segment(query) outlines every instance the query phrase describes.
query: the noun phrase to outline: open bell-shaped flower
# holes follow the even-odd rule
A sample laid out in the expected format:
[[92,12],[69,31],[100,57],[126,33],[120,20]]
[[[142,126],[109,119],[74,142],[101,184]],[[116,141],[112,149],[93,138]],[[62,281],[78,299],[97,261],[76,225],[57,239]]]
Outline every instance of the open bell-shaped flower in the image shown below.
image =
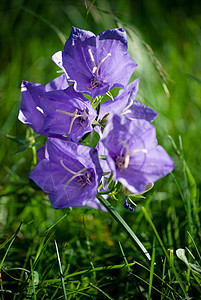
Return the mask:
[[124,116],[114,115],[108,122],[104,130],[102,140],[103,145],[105,146],[108,152],[106,156],[108,163],[113,174],[113,179],[119,181],[131,192],[136,194],[144,192],[147,185],[155,182],[172,171],[174,167],[173,161],[162,147],[157,143],[156,136],[155,127],[147,121],[138,119],[139,120],[130,120]]
[[117,87],[123,88],[128,82],[137,65],[136,63],[127,52],[128,47],[127,42],[126,32],[121,28],[107,30],[95,36],[92,32],[73,27],[69,38],[64,47],[64,52],[60,51],[54,54],[52,58],[55,63],[64,70],[69,82],[73,82],[76,90],[90,95],[94,98],[99,95],[104,95],[110,90]]
[[70,137],[73,141],[78,142],[81,137],[86,133],[92,131],[92,124],[96,117],[96,111],[91,106],[90,101],[81,94],[75,91],[72,85],[68,87],[66,80],[65,75],[62,75],[45,86],[42,85],[24,81],[22,84],[22,101],[19,116],[19,120],[24,123],[29,125],[36,133],[51,137],[65,138]]
[[61,208],[87,205],[96,208],[103,208],[96,198],[97,190],[101,180],[102,172],[99,162],[97,150],[89,147],[77,144],[71,141],[66,141],[54,138],[48,138],[45,146],[44,146],[38,150],[38,163],[32,171],[29,176],[36,184],[48,194],[52,205],[55,208]]
[[78,142],[81,137],[88,132],[93,131],[92,124],[96,117],[96,112],[91,106],[90,101],[81,94],[75,91],[72,85],[66,89],[62,91],[53,91],[42,95],[42,101],[43,105],[42,107],[45,116],[43,128],[45,134],[49,136],[53,135],[70,137],[73,141]]

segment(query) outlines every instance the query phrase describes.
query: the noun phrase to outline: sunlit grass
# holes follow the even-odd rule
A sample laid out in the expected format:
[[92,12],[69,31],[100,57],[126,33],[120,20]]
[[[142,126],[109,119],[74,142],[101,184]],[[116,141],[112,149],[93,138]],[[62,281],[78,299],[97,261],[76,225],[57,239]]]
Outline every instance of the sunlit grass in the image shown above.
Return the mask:
[[[200,168],[201,154],[199,147],[199,139],[201,128],[201,98],[200,15],[181,17],[180,12],[185,13],[179,5],[178,11],[166,11],[166,2],[153,1],[152,6],[146,1],[142,1],[142,7],[136,4],[136,11],[132,12],[136,1],[95,1],[91,2],[81,1],[76,3],[69,1],[48,2],[34,1],[13,1],[2,3],[0,10],[1,25],[0,30],[1,43],[0,102],[1,118],[0,177],[0,291],[1,299],[97,299],[187,299],[191,297],[199,300],[201,289],[200,249],[201,239],[199,193],[201,178]],[[63,49],[63,36],[68,37],[72,26],[83,27],[97,34],[106,29],[121,26],[127,31],[130,53],[139,64],[132,78],[141,77],[139,92],[137,98],[160,113],[154,122],[159,142],[174,159],[175,167],[173,173],[158,181],[150,191],[134,199],[137,205],[133,213],[124,209],[122,204],[111,198],[110,202],[148,251],[152,259],[148,261],[138,248],[136,243],[129,239],[117,222],[107,213],[87,208],[53,210],[47,196],[27,177],[34,165],[32,148],[33,134],[17,120],[21,100],[20,87],[22,79],[45,84],[57,76],[57,67],[51,60],[51,56],[56,52]],[[151,16],[160,12],[155,24]],[[179,249],[185,249],[185,257],[183,250],[175,252]],[[28,148],[20,153],[23,147]],[[36,145],[40,146],[39,138]],[[147,10],[142,13],[144,6]]]

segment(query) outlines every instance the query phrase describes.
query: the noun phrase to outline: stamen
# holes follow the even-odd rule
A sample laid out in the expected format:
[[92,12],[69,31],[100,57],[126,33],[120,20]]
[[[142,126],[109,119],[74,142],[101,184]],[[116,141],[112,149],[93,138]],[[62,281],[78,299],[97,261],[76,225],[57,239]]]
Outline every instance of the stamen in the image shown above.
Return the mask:
[[146,153],[147,153],[147,150],[145,149],[135,149],[137,150],[133,150],[132,152],[126,154],[125,159],[125,161],[124,168],[128,168],[129,163],[130,159],[130,156],[133,154],[141,152]]
[[[79,181],[83,182],[81,185],[80,189],[86,185],[87,184],[89,184],[91,187],[92,184],[90,180],[90,177],[88,176],[90,176],[88,172],[84,174],[82,174],[82,177],[81,175]],[[82,178],[83,175],[84,178]],[[86,180],[85,181],[85,182],[82,181]]]
[[106,94],[107,95],[112,99],[113,102],[114,100],[114,99],[112,94],[109,90]]
[[102,63],[107,59],[107,57],[111,56],[111,53],[108,53],[101,61],[98,65],[98,68],[96,65],[95,60],[92,53],[91,49],[88,49],[89,54],[93,65],[93,69],[92,71],[93,75],[94,73],[98,74],[98,72]]
[[129,168],[128,167],[130,160],[130,156],[136,153],[143,152],[141,153],[146,153],[148,152],[147,149],[136,149],[131,152],[129,152],[129,148],[127,144],[123,141],[122,141],[119,143],[124,145],[126,149],[126,153],[124,155],[120,156],[117,157],[115,162],[118,168],[123,169]]
[[87,168],[84,168],[79,171],[67,181],[63,189],[64,191],[68,185],[71,181],[74,181],[72,180],[81,174],[81,173],[87,170]]
[[124,108],[123,112],[124,112],[130,108],[133,104],[134,100],[131,99],[130,103]]
[[72,129],[73,124],[76,119],[77,118],[83,116],[79,114],[77,114],[78,112],[78,108],[77,110],[76,108],[74,113],[70,113],[65,111],[60,110],[56,110],[56,112],[62,113],[71,117],[72,117],[71,122],[69,128],[69,130],[67,134],[71,134],[70,133]]
[[94,77],[91,79],[91,82],[88,86],[87,84],[87,88],[90,90],[94,90],[93,89],[99,86],[99,83],[96,77]]
[[78,124],[79,124],[83,127],[84,131],[86,127],[81,123],[83,122],[78,122]]
[[66,188],[70,182],[74,180],[77,176],[81,175],[83,172],[87,170],[87,168],[84,168],[77,172],[75,172],[66,167],[63,162],[61,158],[60,162],[61,164],[64,168],[66,170],[72,174],[74,175],[66,182],[66,183],[63,188],[64,192]]
[[91,84],[88,84],[87,87],[88,90],[92,90],[93,88],[92,89]]
[[44,113],[43,109],[38,106],[36,106],[36,109],[44,115]]
[[98,72],[102,63],[107,59],[107,57],[111,56],[111,53],[108,53],[101,61],[98,65],[96,72],[97,75],[98,73]]
[[62,159],[61,158],[60,163],[64,168],[65,169],[69,172],[74,175],[78,173],[71,170],[65,166]]
[[92,73],[96,73],[97,68],[95,62],[91,49],[88,49],[89,54],[93,65],[94,66],[93,69]]
[[131,113],[131,110],[129,109],[133,104],[134,100],[131,99],[130,103],[126,106],[121,114],[122,115],[129,113]]
[[87,85],[87,87],[89,90],[93,90],[95,88],[99,86],[98,74],[100,67],[102,64],[107,58],[107,57],[111,56],[111,53],[109,53],[102,59],[98,65],[98,68],[96,65],[94,57],[92,53],[91,49],[88,49],[88,52],[90,56],[93,66],[92,74],[93,74],[97,75],[94,77],[93,76],[89,85]]

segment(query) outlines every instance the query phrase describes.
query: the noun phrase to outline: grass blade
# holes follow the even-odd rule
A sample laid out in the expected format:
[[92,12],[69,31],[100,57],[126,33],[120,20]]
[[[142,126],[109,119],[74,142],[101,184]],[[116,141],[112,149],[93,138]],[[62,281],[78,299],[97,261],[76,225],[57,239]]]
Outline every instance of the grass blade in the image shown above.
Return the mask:
[[142,209],[147,220],[151,226],[159,243],[168,261],[169,261],[169,257],[168,252],[167,252],[165,247],[157,231],[155,226],[152,221],[151,218],[148,213],[146,209],[144,208],[146,207],[142,207]]
[[153,281],[154,270],[155,254],[155,239],[154,237],[152,251],[151,266],[150,272],[149,283],[149,288],[147,300],[150,300],[151,298],[151,293]]
[[21,9],[24,11],[37,18],[52,29],[57,35],[63,44],[65,44],[66,40],[66,39],[65,35],[61,32],[61,30],[45,18],[31,10],[24,6],[21,6]]
[[20,230],[22,223],[23,222],[21,222],[16,231],[9,245],[3,258],[0,264],[0,272],[2,267],[2,266],[9,251],[13,243],[14,242],[17,235]]
[[[89,269],[87,269],[69,274],[64,277],[65,280],[71,278],[78,276],[80,276],[88,274],[94,272],[99,272],[113,270],[124,269],[122,268],[134,266],[137,263],[135,262],[133,263],[129,263],[128,265],[124,264],[109,266],[98,267]],[[44,281],[49,284],[54,283],[56,283],[60,280],[56,279],[51,279]]]
[[188,235],[189,235],[196,250],[200,260],[201,262],[201,255],[196,245],[194,240],[189,232],[187,230]]
[[64,278],[62,270],[60,257],[58,248],[56,240],[55,239],[55,244],[57,256],[58,260],[60,273],[61,277],[61,282],[63,290],[64,298],[66,300],[67,300],[67,296],[65,286]]
[[175,265],[171,265],[171,260],[165,247],[157,231],[155,226],[152,221],[151,218],[145,208],[143,206],[142,210],[143,209],[145,216],[147,220],[151,226],[161,247],[166,257],[168,262],[172,269],[172,271],[180,286],[185,296],[186,298],[187,296],[184,286],[180,277],[176,271],[176,270],[174,266]]
[[128,263],[128,261],[125,255],[122,245],[121,244],[119,240],[120,251],[121,250],[124,260],[126,264],[127,267],[128,265],[128,271],[132,272],[131,271],[131,269]]
[[139,249],[149,262],[151,259],[150,255],[146,249],[132,230],[124,220],[118,213],[112,205],[105,199],[100,195],[97,196],[97,197],[101,203],[108,211],[112,216],[120,225],[128,236],[129,236],[131,240],[135,242]]
[[113,298],[111,298],[108,294],[98,287],[94,285],[91,283],[90,282],[90,286],[91,286],[95,289],[102,293],[105,297],[111,300],[113,300]]
[[[163,263],[162,279],[163,281],[165,279],[165,275],[166,263],[166,258],[165,256]],[[164,288],[164,284],[162,281],[162,286],[161,289],[163,293]],[[161,300],[163,299],[162,294],[161,296]]]
[[27,292],[26,297],[27,300],[31,298],[31,299],[35,300],[37,299],[36,296],[36,289],[38,285],[39,281],[39,277],[38,272],[34,271],[33,268],[33,264],[31,259],[30,263],[31,269],[31,280],[29,281],[28,288]]
[[45,234],[49,233],[50,229],[51,230],[59,223],[70,213],[70,209],[69,212],[68,212],[65,214],[58,220],[46,230],[44,234],[47,235]]

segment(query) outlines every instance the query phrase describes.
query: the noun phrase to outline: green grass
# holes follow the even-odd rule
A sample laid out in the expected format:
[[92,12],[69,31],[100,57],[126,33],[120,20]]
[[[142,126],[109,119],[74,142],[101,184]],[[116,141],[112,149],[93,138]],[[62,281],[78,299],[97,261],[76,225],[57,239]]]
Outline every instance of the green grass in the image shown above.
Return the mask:
[[[148,1],[65,1],[40,1],[13,0],[0,2],[0,50],[1,55],[0,74],[0,143],[0,289],[1,300],[12,299],[161,299],[200,299],[201,285],[201,237],[199,192],[201,184],[200,162],[201,158],[200,144],[201,120],[201,63],[200,56],[201,16],[199,8],[199,1]],[[127,31],[129,47],[129,51],[138,64],[132,80],[141,75],[139,93],[137,98],[160,113],[154,123],[156,127],[158,141],[175,161],[175,168],[173,173],[158,181],[153,188],[141,197],[131,198],[138,205],[133,213],[125,210],[120,202],[110,198],[117,221],[123,218],[127,224],[123,228],[121,221],[117,222],[110,214],[88,208],[79,208],[56,210],[52,209],[47,196],[27,177],[34,165],[34,142],[39,147],[43,142],[42,138],[36,139],[31,131],[17,120],[21,100],[20,85],[22,80],[45,84],[57,76],[58,67],[51,61],[51,56],[56,52],[63,49],[63,42],[69,35],[72,25],[92,31],[96,34],[110,28],[121,26]],[[147,259],[135,237],[150,254],[151,260]]]

